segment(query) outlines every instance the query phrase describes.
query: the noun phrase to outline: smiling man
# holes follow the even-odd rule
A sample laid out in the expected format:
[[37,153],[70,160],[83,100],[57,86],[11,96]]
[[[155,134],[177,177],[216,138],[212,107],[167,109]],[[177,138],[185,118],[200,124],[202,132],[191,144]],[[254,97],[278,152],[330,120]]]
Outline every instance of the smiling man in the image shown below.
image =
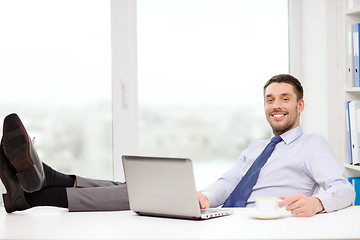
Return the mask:
[[[282,199],[278,206],[286,206],[287,210],[300,217],[312,216],[320,212],[329,212],[344,208],[353,204],[355,197],[353,186],[343,177],[342,169],[333,157],[330,147],[324,138],[315,134],[308,135],[303,133],[300,124],[300,114],[304,110],[303,89],[300,82],[293,76],[286,74],[280,74],[271,78],[264,86],[264,109],[267,120],[273,131],[274,135],[280,137],[278,142],[265,161],[257,170],[256,177],[253,184],[249,186],[244,186],[250,182],[246,179],[256,167],[268,145],[270,140],[253,141],[240,156],[235,166],[207,188],[198,193],[199,201],[201,208],[216,207],[222,205],[229,207],[253,207],[257,197],[276,197]],[[325,189],[319,192],[320,188]]]

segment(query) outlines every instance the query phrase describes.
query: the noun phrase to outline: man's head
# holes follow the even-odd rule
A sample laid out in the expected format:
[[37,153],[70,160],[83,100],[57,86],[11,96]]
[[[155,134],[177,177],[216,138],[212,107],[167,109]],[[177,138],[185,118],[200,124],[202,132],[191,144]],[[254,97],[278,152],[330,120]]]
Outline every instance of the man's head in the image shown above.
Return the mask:
[[276,136],[280,135],[285,132],[298,126],[300,119],[300,114],[304,108],[303,93],[303,89],[300,82],[294,77],[290,75],[286,74],[281,74],[275,76],[268,80],[264,87],[264,107],[267,120],[272,128],[273,132]]

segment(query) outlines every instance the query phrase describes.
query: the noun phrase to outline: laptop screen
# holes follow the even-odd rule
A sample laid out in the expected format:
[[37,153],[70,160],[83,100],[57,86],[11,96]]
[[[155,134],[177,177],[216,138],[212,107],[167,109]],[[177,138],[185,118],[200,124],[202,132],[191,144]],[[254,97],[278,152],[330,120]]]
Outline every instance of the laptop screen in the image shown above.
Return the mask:
[[130,206],[131,210],[139,214],[152,215],[186,217],[195,218],[200,216],[200,211],[195,184],[193,172],[192,163],[190,159],[182,158],[140,157],[142,156],[123,156],[123,164],[128,190]]

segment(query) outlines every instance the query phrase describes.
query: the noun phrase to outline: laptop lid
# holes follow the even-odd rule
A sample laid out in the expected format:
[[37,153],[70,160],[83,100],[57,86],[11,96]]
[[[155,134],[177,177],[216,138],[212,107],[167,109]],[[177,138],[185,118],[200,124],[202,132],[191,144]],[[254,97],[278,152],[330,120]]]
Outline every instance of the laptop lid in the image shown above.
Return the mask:
[[198,201],[193,172],[192,163],[190,159],[184,158],[140,157],[142,156],[122,156],[125,177],[127,184],[130,206],[131,210],[139,214],[144,215],[163,216],[185,218],[196,219],[201,217],[201,213]]

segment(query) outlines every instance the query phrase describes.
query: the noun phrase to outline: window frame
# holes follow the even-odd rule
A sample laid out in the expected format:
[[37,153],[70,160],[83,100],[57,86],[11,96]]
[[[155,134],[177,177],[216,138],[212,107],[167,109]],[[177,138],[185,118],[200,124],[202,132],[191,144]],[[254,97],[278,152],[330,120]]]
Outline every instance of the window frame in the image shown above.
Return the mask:
[[113,102],[112,106],[113,122],[113,166],[114,180],[125,182],[122,164],[121,155],[136,155],[138,152],[138,115],[137,70],[137,24],[136,17],[137,19],[136,8],[137,4],[136,0],[111,0],[111,18],[112,72],[112,98]]

